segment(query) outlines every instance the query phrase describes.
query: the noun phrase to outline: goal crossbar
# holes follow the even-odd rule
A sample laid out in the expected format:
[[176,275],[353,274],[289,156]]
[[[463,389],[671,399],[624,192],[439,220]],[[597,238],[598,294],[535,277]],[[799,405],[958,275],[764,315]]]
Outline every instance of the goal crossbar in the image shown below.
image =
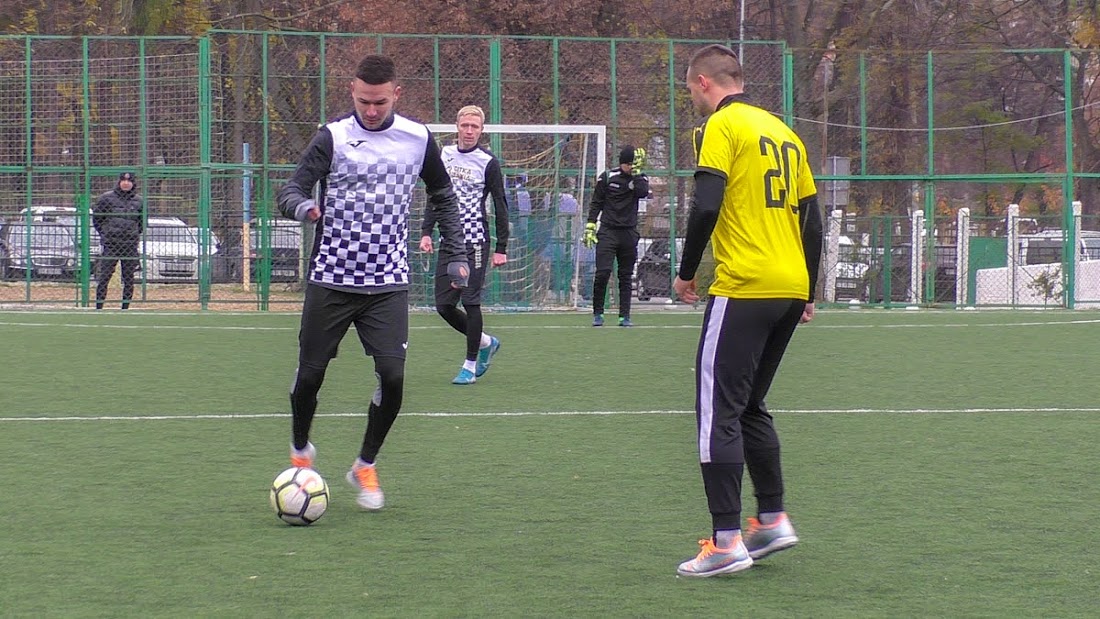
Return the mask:
[[[603,171],[606,165],[606,126],[602,125],[533,124],[485,124],[483,128],[484,133],[491,134],[594,134],[596,138],[596,170]],[[448,123],[431,123],[426,125],[434,134],[451,133],[456,132],[456,125]]]

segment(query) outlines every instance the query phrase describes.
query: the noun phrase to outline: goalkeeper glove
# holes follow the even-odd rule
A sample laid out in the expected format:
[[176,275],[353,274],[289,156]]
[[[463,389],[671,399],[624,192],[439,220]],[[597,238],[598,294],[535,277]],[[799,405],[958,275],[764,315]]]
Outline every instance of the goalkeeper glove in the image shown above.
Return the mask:
[[587,223],[585,229],[583,240],[584,246],[587,248],[591,248],[597,243],[596,228],[596,223]]
[[645,149],[640,147],[635,149],[634,154],[634,158],[632,163],[633,173],[636,174],[641,174],[646,161],[646,153]]

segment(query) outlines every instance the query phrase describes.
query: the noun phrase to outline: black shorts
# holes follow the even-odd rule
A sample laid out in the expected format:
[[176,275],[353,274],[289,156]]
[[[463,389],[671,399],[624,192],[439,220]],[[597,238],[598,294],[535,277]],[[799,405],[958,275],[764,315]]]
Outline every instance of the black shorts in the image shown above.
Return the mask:
[[447,265],[437,258],[435,282],[435,305],[457,305],[460,300],[463,305],[480,305],[482,294],[491,257],[489,253],[489,242],[476,245],[468,243],[466,245],[467,260],[470,268],[470,273],[467,286],[462,289],[453,288],[450,284],[450,280],[447,274]]
[[408,342],[408,290],[399,290],[374,294],[363,294],[331,289],[311,283],[306,286],[299,337],[299,365],[323,369],[337,354],[338,346],[353,323],[365,352],[368,356],[405,358]]

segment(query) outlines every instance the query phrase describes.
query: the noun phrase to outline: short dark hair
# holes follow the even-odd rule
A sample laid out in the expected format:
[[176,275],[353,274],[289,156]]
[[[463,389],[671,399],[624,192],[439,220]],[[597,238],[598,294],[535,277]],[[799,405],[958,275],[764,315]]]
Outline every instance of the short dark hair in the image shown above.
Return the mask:
[[702,48],[693,54],[689,63],[689,72],[693,75],[704,75],[721,83],[735,82],[740,84],[744,78],[742,68],[736,53],[728,47],[720,44],[713,44]]
[[395,65],[392,59],[383,55],[368,55],[361,60],[357,67],[355,77],[370,85],[379,85],[391,82],[396,82],[396,70]]

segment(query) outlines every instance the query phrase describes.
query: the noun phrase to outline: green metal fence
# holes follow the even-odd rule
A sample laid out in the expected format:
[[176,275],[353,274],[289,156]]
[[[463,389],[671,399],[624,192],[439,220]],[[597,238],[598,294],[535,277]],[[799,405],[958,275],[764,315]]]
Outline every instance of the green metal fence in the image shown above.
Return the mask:
[[[182,221],[179,245],[193,246],[194,268],[177,275],[158,269],[152,252],[142,258],[138,305],[267,308],[299,303],[303,252],[310,235],[288,230],[272,216],[273,197],[318,126],[349,109],[348,83],[360,56],[380,51],[396,58],[403,89],[398,111],[425,122],[448,123],[460,106],[474,102],[485,107],[491,123],[606,125],[608,158],[625,142],[647,147],[654,191],[641,226],[647,273],[664,275],[646,283],[645,297],[662,298],[674,273],[693,171],[689,129],[698,121],[682,83],[689,54],[710,41],[283,33],[214,31],[200,38],[0,37],[0,219],[24,224],[1,256],[0,303],[35,303],[86,306],[94,299],[96,240],[88,224],[96,196],[112,188],[119,171],[135,170],[150,218]],[[915,210],[923,212],[925,255],[941,261],[959,207],[996,221],[1011,201],[1059,231],[1066,251],[1074,246],[1071,204],[1099,175],[1075,162],[1088,130],[1073,124],[1093,102],[1071,87],[1052,97],[1049,84],[1078,84],[1096,60],[1078,50],[1009,50],[904,54],[790,49],[777,42],[744,42],[747,89],[757,103],[783,117],[806,141],[826,209],[849,212],[845,233],[858,244],[889,258],[894,224]],[[30,227],[45,220],[46,207],[72,208],[73,263],[60,274],[15,268],[18,250],[34,257]],[[508,306],[545,307],[582,299],[583,277],[576,277],[569,297],[532,290]],[[550,256],[552,272],[581,274],[591,268],[577,251],[566,250]],[[965,304],[937,292],[936,269],[923,269],[919,303]],[[1064,251],[1062,306],[1076,305],[1074,262]],[[559,195],[566,187],[558,181],[578,174],[559,161],[554,183],[533,199]],[[1098,205],[1086,197],[1083,229],[1092,230]],[[1018,73],[1024,60],[1050,75],[1026,79]],[[511,179],[527,171],[504,158]],[[422,281],[413,302],[431,303]],[[536,269],[534,254],[522,256],[520,268]],[[1013,166],[1027,153],[1042,164]]]

